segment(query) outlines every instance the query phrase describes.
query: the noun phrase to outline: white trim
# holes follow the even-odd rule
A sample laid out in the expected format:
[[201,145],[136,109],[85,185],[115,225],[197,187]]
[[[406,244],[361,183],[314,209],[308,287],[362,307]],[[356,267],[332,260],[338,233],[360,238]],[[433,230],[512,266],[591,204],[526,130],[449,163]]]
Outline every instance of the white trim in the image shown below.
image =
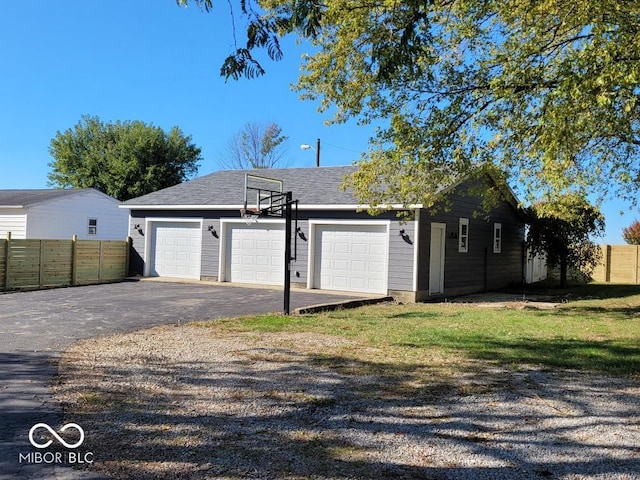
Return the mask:
[[[502,249],[502,223],[496,222],[494,223],[493,236],[493,254],[500,254]],[[498,234],[499,231],[499,236]]]
[[[145,217],[145,244],[144,263],[143,276],[150,276],[150,265],[152,254],[151,250],[152,242],[153,223],[190,223],[199,224],[201,232],[204,219],[200,218],[151,217]],[[200,265],[200,272],[202,267],[202,257]],[[202,256],[202,243],[200,248]]]
[[419,261],[419,255],[420,235],[420,211],[416,211],[416,220],[414,220],[414,239],[413,268],[413,278],[412,287],[414,292],[418,292],[418,283]]
[[[375,207],[363,204],[298,204],[298,210],[366,210],[371,208],[376,209],[409,210],[423,208],[422,204],[413,204],[406,206],[399,204],[379,205]],[[134,210],[241,210],[245,205],[205,205],[201,204],[187,205],[178,205],[174,204],[168,205],[126,205],[120,204],[119,208]]]
[[[458,252],[463,253],[468,253],[469,249],[469,240],[470,236],[469,233],[470,225],[469,218],[459,217],[458,232]],[[463,235],[463,226],[466,226],[466,233],[467,234]],[[463,243],[463,239],[465,239],[464,246]]]
[[[227,282],[231,280],[226,278],[226,271],[227,261],[226,254],[227,248],[228,228],[233,225],[242,224],[246,224],[245,220],[241,218],[220,218],[220,237],[219,250],[218,273],[218,282]],[[278,218],[260,217],[256,220],[255,224],[284,224],[286,220]]]
[[[87,217],[87,236],[97,236],[98,234],[98,222],[99,218],[97,216],[93,216],[91,217]],[[95,229],[94,233],[91,233],[91,220],[95,220],[95,225],[93,226]]]
[[[440,294],[444,294],[444,275],[445,271],[446,251],[446,223],[432,222],[431,225],[430,244],[429,267],[429,295]],[[433,227],[435,226],[442,229],[441,242],[441,253],[440,251],[441,258],[440,258],[442,267],[440,272],[440,281],[441,291],[435,293],[432,289],[431,274],[431,257],[432,253],[431,246],[431,240],[433,237]]]
[[213,205],[193,204],[177,205],[179,204],[161,205],[128,205],[120,204],[118,208],[133,210],[238,210],[244,207],[241,205]]
[[342,220],[320,219],[308,219],[308,226],[309,230],[308,253],[307,278],[307,289],[319,289],[320,287],[314,285],[315,271],[316,234],[316,227],[325,225],[329,226],[333,225],[340,226],[364,226],[368,225],[375,226],[386,226],[385,256],[384,268],[385,284],[385,290],[388,291],[389,271],[389,253],[390,245],[389,236],[391,220]]

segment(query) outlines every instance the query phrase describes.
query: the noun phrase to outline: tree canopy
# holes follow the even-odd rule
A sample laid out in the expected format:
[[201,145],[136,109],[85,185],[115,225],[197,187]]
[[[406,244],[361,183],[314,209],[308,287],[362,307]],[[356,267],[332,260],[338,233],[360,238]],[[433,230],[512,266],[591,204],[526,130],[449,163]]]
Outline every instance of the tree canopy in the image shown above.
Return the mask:
[[244,169],[273,168],[282,164],[285,158],[286,152],[284,145],[288,137],[282,134],[282,128],[274,122],[258,123],[248,123],[227,142],[226,149],[219,157],[219,164],[225,169]]
[[139,121],[104,123],[97,117],[85,115],[74,127],[57,133],[50,143],[49,151],[54,160],[49,163],[51,170],[48,176],[50,186],[65,188],[94,188],[122,201],[177,184],[191,177],[197,173],[201,150],[192,143],[190,136],[185,136],[177,126],[166,132],[158,127]]
[[[356,193],[366,202],[377,204],[392,202],[432,204],[437,187],[461,176],[479,164],[497,165],[535,198],[543,192],[557,194],[579,191],[621,197],[635,203],[640,182],[640,54],[640,3],[636,0],[372,0],[364,3],[358,0],[242,0],[233,15],[242,15],[247,19],[246,42],[224,61],[220,74],[231,78],[259,76],[265,70],[253,53],[263,49],[273,61],[282,57],[279,39],[290,33],[310,42],[312,51],[304,57],[297,87],[303,97],[317,101],[321,110],[332,109],[334,123],[354,118],[363,123],[375,122],[381,125],[353,180]],[[212,0],[191,0],[207,10],[214,6]],[[185,6],[190,0],[176,0]]]
[[640,245],[640,222],[636,218],[628,227],[624,227],[622,233],[623,238],[627,244],[636,245]]
[[590,237],[602,235],[605,225],[603,215],[582,196],[575,194],[567,194],[556,198],[552,201],[538,201],[525,210],[529,226],[527,237],[527,243],[533,254],[539,253],[546,255],[547,263],[550,267],[559,267],[561,286],[567,286],[567,274],[569,266],[587,277],[600,260],[600,250]]

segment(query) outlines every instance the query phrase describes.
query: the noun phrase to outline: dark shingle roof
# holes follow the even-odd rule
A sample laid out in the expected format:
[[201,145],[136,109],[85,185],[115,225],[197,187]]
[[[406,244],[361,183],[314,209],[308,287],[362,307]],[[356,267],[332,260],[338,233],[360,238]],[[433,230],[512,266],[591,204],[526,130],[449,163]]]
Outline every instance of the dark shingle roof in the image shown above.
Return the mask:
[[8,190],[0,190],[0,207],[26,207],[63,197],[73,195],[91,190],[92,189],[29,189],[23,190],[12,189]]
[[244,182],[246,173],[282,180],[284,191],[293,191],[293,199],[298,199],[301,205],[354,205],[358,203],[351,190],[344,190],[340,188],[346,176],[355,171],[356,167],[346,166],[344,167],[325,167],[249,170],[230,170],[220,171],[139,197],[126,201],[121,205],[131,208],[142,206],[178,206],[182,205],[197,206],[242,206],[244,199]]

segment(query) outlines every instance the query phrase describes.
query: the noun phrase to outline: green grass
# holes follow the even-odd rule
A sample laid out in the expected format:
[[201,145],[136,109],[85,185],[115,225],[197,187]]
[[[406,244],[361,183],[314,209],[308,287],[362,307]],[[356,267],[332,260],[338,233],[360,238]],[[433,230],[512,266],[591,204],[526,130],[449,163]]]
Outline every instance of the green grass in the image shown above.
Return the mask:
[[495,365],[523,368],[531,366],[559,369],[568,369],[640,377],[640,287],[594,285],[581,287],[562,294],[562,304],[555,310],[484,308],[460,303],[399,305],[386,304],[323,314],[289,317],[270,315],[235,319],[208,324],[212,327],[229,331],[292,332],[338,336],[351,340],[350,346],[331,352],[316,352],[317,361],[338,365],[354,361],[361,362],[360,368],[375,368],[377,373],[399,369],[429,368],[434,371],[451,371]]

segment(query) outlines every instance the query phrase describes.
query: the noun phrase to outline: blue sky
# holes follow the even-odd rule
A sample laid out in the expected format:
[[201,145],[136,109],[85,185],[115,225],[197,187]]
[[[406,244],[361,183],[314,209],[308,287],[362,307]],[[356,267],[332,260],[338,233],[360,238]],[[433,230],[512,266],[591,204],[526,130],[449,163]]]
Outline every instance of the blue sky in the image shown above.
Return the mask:
[[[216,159],[224,151],[227,141],[248,122],[277,122],[288,137],[287,148],[288,166],[314,166],[316,157],[312,150],[301,151],[300,144],[315,144],[316,138],[322,138],[321,163],[325,165],[348,165],[360,157],[358,152],[366,150],[371,130],[354,124],[324,126],[329,114],[319,114],[313,102],[300,100],[298,94],[289,87],[297,79],[300,56],[306,50],[291,39],[284,43],[285,59],[279,63],[265,62],[267,74],[259,79],[226,82],[218,73],[223,60],[234,48],[227,1],[216,2],[216,11],[204,13],[192,5],[187,9],[178,7],[174,0],[97,0],[34,1],[3,2],[0,19],[0,188],[47,188],[50,139],[58,132],[73,127],[84,114],[95,115],[104,121],[139,120],[168,129],[176,125],[203,150],[199,176],[219,169]],[[607,223],[607,234],[602,243],[623,243],[620,230],[639,215],[620,202],[608,202],[603,208]]]

